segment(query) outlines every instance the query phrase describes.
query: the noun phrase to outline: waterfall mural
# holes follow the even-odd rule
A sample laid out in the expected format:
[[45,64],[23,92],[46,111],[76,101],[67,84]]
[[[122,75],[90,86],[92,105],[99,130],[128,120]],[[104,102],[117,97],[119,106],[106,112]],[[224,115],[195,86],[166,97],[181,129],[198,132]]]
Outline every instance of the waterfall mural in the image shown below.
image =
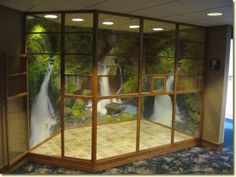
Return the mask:
[[30,85],[29,89],[30,93],[30,147],[32,147],[43,141],[56,133],[59,129],[59,118],[60,120],[59,111],[59,102],[60,76],[58,76],[60,62],[58,57],[54,58],[50,56],[30,56],[29,59],[29,81],[31,84],[38,83],[34,85]]
[[[152,121],[160,123],[169,127],[171,127],[172,123],[172,110],[173,106],[171,98],[169,95],[156,95],[154,100],[153,107],[153,112],[150,118]],[[174,78],[173,76],[169,76],[167,80],[167,84],[166,86],[167,92],[169,91],[173,91],[173,86]],[[176,112],[177,112],[176,116],[176,120],[179,121],[180,121],[178,105],[177,104]]]
[[48,92],[49,82],[53,65],[54,64],[49,63],[47,72],[45,76],[39,91],[32,104],[31,113],[30,129],[31,129],[30,145],[31,147],[44,140],[49,137],[52,133],[52,126],[56,124],[57,116],[57,115],[52,105],[52,103],[49,97]]
[[[109,56],[109,55],[104,57],[103,61],[98,63],[98,75],[100,75],[101,76],[99,80],[100,95],[103,96],[109,96],[117,94],[121,94],[120,93],[122,89],[123,79],[122,69],[120,65],[118,65],[115,61],[115,57],[113,56]],[[107,116],[108,115],[116,116],[120,115],[124,113],[130,114],[134,114],[135,115],[137,111],[137,107],[133,105],[127,104],[123,104],[121,98],[113,98],[111,99],[103,99],[99,101],[98,100],[97,106],[98,114],[101,119],[101,117],[103,118]],[[118,72],[118,79],[119,85],[117,90],[112,93],[111,89],[111,85],[109,81],[109,74],[112,68],[115,68],[117,74]],[[110,50],[113,51],[113,49]]]

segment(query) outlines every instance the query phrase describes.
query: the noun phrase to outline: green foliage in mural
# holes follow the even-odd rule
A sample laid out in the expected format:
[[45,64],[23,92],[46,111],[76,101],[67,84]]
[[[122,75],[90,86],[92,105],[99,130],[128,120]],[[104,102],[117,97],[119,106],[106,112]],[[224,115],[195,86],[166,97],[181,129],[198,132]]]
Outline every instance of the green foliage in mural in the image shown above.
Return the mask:
[[192,134],[196,134],[200,133],[198,131],[200,124],[200,99],[199,94],[180,94],[182,95],[177,95],[177,105],[178,105],[181,117],[181,121],[176,121],[176,129],[179,129],[185,132],[187,132]]
[[145,34],[144,39],[144,48],[145,58],[144,56],[145,64],[145,69],[147,74],[172,74],[174,71],[174,67],[175,43],[175,35],[174,31],[169,31],[171,32],[167,32],[155,33],[156,34],[151,33]]
[[[58,45],[52,40],[53,38],[52,37],[43,35],[43,32],[46,32],[46,29],[44,28],[39,24],[34,24],[36,25],[32,26],[31,32],[33,32],[36,34],[29,34],[27,40],[28,53],[33,53],[31,54],[29,56],[29,90],[29,100],[30,106],[39,91],[44,78],[48,68],[49,62],[49,60],[53,58],[54,62],[54,64],[52,72],[50,79],[49,90],[49,96],[52,100],[54,107],[58,106],[59,104],[60,90],[60,60],[59,56],[47,55],[39,54],[49,51],[51,51],[56,48],[55,45]],[[32,54],[34,53],[38,53],[36,54]]]

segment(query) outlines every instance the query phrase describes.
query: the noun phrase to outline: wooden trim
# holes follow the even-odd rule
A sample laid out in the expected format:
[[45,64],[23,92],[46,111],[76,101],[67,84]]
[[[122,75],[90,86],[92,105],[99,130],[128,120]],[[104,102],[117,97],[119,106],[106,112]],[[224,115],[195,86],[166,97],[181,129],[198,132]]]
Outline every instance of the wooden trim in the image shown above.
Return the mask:
[[89,163],[87,160],[77,159],[75,159],[67,157],[58,157],[46,156],[38,154],[34,154],[30,153],[29,152],[27,160],[28,158],[28,160],[37,162],[50,165],[57,166],[69,169],[74,169],[79,170],[77,169],[88,171],[93,171],[93,168],[90,160]]
[[143,33],[144,23],[143,18],[140,18],[140,22],[139,20],[140,26],[140,37],[139,50],[139,54],[138,71],[139,76],[138,79],[138,97],[137,114],[137,119],[136,124],[137,122],[136,131],[136,152],[139,152],[140,138],[140,126],[142,114],[142,99],[141,95],[142,89],[142,68],[143,50]]
[[29,150],[30,146],[29,142],[30,140],[30,119],[29,112],[30,114],[29,107],[29,87],[28,72],[28,66],[29,68],[28,63],[28,58],[26,54],[26,89],[27,93],[26,102],[26,117],[27,133],[27,151]]
[[65,86],[65,75],[64,77],[65,71],[65,54],[64,56],[65,48],[64,44],[65,40],[64,33],[65,15],[63,12],[61,15],[61,54],[62,52],[61,57],[61,93],[60,108],[60,112],[61,120],[60,118],[61,124],[61,156],[64,157],[64,125],[64,104]]
[[5,88],[5,121],[6,137],[6,149],[7,161],[7,165],[8,167],[10,163],[9,148],[9,143],[8,128],[8,89],[7,84],[8,86],[7,72],[8,74],[7,65],[7,55],[5,55],[4,58],[4,73],[5,81],[4,86],[5,84],[4,88],[5,86],[4,90]]
[[82,95],[76,95],[70,94],[66,94],[65,93],[64,98],[69,98],[74,99],[72,98],[77,99],[92,99],[92,96]]
[[119,98],[124,98],[133,97],[137,97],[140,95],[137,93],[130,93],[126,94],[115,95],[105,96],[97,96],[98,100],[103,99]]
[[158,93],[159,94],[155,93],[143,92],[140,94],[143,96],[150,96],[163,95],[174,95],[174,91],[170,91],[172,92]]
[[201,139],[200,144],[205,147],[208,148],[214,149],[217,150],[222,150],[223,148],[223,143],[218,143],[210,141],[205,139]]
[[22,73],[8,74],[8,77],[15,77],[25,75],[27,75],[27,72],[22,72]]
[[[150,92],[155,94],[159,93],[158,94],[160,93],[161,94],[166,94],[166,77],[156,76],[155,77],[151,77]],[[155,90],[154,87],[154,80],[158,80],[158,79],[163,81],[163,88],[161,89]]]
[[195,93],[199,93],[203,92],[203,89],[193,89],[195,90],[190,90],[180,91],[176,91],[176,94],[184,94]]
[[11,172],[18,168],[26,162],[27,162],[28,158],[27,160],[28,152],[27,152],[23,154],[12,163],[11,164],[11,165],[3,167],[4,168],[0,169],[0,173],[6,174]]
[[174,95],[172,97],[172,125],[171,130],[172,128],[171,133],[171,144],[174,144],[175,134],[175,130],[176,126],[175,128],[176,114],[176,99],[177,83],[177,62],[179,58],[179,53],[178,49],[179,41],[179,26],[177,23],[175,33],[175,54],[174,71]]
[[98,39],[97,35],[98,29],[98,14],[99,13],[95,12],[93,14],[93,53],[93,67],[92,88],[93,92],[92,93],[92,136],[92,146],[91,155],[92,163],[94,164],[96,163],[97,145],[97,105],[98,79],[98,67],[97,63],[98,55]]
[[22,92],[24,93],[20,93],[12,96],[7,97],[7,100],[11,100],[16,99],[22,97],[27,96],[27,92]]
[[204,119],[204,111],[205,113],[204,104],[204,92],[200,93],[200,119],[199,132],[199,136],[201,140],[203,137],[203,133]]
[[66,168],[71,169],[78,169],[87,171],[92,172],[100,171],[109,168],[124,164],[130,162],[143,159],[151,158],[151,157],[167,153],[176,151],[185,148],[193,147],[199,144],[199,139],[195,138],[196,139],[187,140],[179,142],[173,144],[165,145],[155,148],[144,150],[137,152],[125,154],[118,156],[115,157],[98,160],[95,164],[91,163],[91,161],[87,160],[64,157],[60,158],[61,157],[55,157],[29,153],[27,157],[27,161],[28,160],[39,162],[45,164],[57,166]]

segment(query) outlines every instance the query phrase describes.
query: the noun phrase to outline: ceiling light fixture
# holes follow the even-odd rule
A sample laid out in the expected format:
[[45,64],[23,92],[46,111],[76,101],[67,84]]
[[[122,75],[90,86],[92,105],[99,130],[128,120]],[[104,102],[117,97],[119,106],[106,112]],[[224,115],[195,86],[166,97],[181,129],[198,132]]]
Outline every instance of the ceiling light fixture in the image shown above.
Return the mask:
[[152,31],[163,31],[163,28],[156,27],[152,29],[154,30]]
[[101,23],[104,25],[111,25],[115,24],[111,21],[105,21]]
[[140,27],[139,25],[130,25],[129,28],[134,29],[136,29]]
[[57,15],[49,14],[43,16],[46,18],[53,19],[57,19]]
[[81,22],[85,20],[81,18],[80,18],[72,18],[72,21],[79,22]]
[[210,16],[222,16],[224,14],[220,12],[210,12],[205,15]]

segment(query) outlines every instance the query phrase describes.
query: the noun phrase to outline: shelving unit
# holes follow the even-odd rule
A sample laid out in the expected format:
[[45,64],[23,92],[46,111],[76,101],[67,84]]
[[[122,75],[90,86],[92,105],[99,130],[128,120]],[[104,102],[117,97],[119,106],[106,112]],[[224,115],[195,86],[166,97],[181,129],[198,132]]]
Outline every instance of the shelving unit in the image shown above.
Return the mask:
[[5,99],[6,107],[5,105],[6,119],[6,142],[7,162],[9,166],[13,164],[24,156],[28,151],[28,129],[29,131],[28,122],[28,70],[27,55],[23,54],[18,55],[5,55],[4,59],[5,69],[4,73],[5,77]]

